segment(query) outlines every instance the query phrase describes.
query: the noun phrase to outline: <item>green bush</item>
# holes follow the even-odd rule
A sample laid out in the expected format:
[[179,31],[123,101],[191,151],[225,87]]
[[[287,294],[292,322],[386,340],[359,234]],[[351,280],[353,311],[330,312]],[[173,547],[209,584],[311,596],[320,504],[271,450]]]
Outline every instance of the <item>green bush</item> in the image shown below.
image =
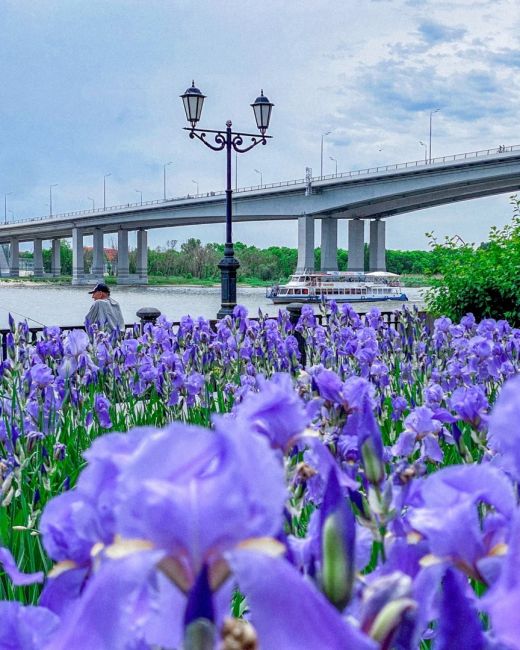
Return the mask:
[[516,325],[520,325],[520,202],[515,196],[513,200],[514,212],[512,223],[502,228],[493,227],[490,232],[489,242],[478,246],[467,244],[457,237],[440,244],[432,240],[433,250],[439,260],[440,268],[443,278],[433,281],[433,287],[426,294],[427,308],[434,314],[445,315],[457,321],[465,314],[471,312],[478,319],[489,317],[500,319],[504,318]]

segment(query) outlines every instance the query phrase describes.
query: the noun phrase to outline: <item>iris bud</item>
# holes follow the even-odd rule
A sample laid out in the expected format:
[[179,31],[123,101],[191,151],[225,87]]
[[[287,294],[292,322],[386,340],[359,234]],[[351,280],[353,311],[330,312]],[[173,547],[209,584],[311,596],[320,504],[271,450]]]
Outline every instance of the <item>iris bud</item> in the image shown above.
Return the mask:
[[382,460],[377,454],[372,440],[369,438],[365,440],[362,446],[361,451],[362,458],[366,476],[369,482],[374,485],[380,484],[383,480],[385,475],[384,472],[384,466]]
[[339,516],[335,513],[326,518],[322,533],[323,554],[322,583],[323,590],[329,601],[336,606],[338,610],[342,611],[350,600],[354,578],[353,565],[353,558],[347,557],[347,550]]

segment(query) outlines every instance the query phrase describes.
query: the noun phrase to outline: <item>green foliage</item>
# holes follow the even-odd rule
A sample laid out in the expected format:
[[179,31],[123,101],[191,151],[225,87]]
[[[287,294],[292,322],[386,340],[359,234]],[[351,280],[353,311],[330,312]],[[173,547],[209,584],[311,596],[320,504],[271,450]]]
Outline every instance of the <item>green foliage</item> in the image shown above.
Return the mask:
[[502,228],[493,227],[490,232],[489,242],[479,246],[464,243],[460,238],[447,239],[442,245],[432,239],[433,252],[440,261],[440,269],[444,279],[434,281],[433,287],[427,294],[426,300],[429,310],[436,314],[443,314],[457,321],[465,314],[471,311],[478,320],[488,317],[506,319],[512,324],[520,325],[520,202],[513,198],[514,212],[512,223]]
[[[60,245],[61,271],[61,275],[66,276],[72,275],[72,249],[68,242],[61,240]],[[52,249],[43,249],[42,253],[43,259],[44,270],[47,274],[51,272],[51,265]]]

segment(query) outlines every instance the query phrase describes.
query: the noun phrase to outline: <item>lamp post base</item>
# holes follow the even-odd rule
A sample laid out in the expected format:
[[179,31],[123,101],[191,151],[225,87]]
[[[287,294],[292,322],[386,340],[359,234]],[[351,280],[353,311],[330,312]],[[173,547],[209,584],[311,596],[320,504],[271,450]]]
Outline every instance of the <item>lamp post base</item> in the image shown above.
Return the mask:
[[217,319],[221,319],[228,315],[232,315],[236,305],[237,283],[237,271],[240,266],[239,262],[234,256],[233,246],[226,245],[225,249],[224,258],[219,262],[218,266],[221,271],[221,307],[217,314]]

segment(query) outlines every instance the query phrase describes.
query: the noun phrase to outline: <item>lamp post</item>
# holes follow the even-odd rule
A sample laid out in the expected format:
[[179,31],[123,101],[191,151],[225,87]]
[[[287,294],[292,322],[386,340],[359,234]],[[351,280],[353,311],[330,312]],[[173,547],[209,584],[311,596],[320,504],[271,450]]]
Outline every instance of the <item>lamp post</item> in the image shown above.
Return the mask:
[[[203,104],[205,97],[193,84],[182,96],[187,119],[191,123],[191,127],[185,127],[191,139],[197,138],[205,145],[214,151],[226,150],[226,167],[227,171],[226,194],[226,238],[223,258],[218,265],[221,271],[221,307],[217,315],[219,319],[232,314],[236,303],[236,277],[239,264],[234,255],[232,236],[232,149],[237,153],[245,153],[260,144],[265,145],[270,136],[266,135],[270,120],[273,105],[263,93],[251,104],[260,135],[255,134],[232,132],[232,121],[227,120],[225,130],[196,129],[196,125],[200,118]],[[208,133],[214,134],[214,144],[208,142],[206,138]],[[251,144],[244,145],[244,138],[251,138]]]
[[323,177],[323,157],[324,141],[324,137],[332,133],[330,132],[332,131],[327,131],[321,135],[321,156],[320,173],[320,177]]
[[96,210],[95,209],[95,200],[91,197],[87,197],[92,203],[92,211]]
[[432,118],[433,114],[439,112],[441,108],[438,108],[431,111],[430,110],[429,123],[429,162],[431,165],[432,161]]
[[335,175],[336,177],[338,173],[337,166],[337,159],[331,156],[329,156],[330,160],[334,162],[335,162]]
[[103,208],[105,211],[106,207],[106,178],[112,175],[111,173],[108,173],[104,175],[103,182]]
[[52,204],[52,188],[57,186],[59,184],[51,184],[49,187],[49,193],[50,199],[49,203],[50,213],[50,217],[54,216],[53,215]]
[[137,188],[135,191],[140,194],[140,203],[142,207],[143,204],[143,192],[141,190],[137,190]]
[[263,174],[261,170],[255,169],[254,170],[255,172],[260,175],[260,187],[264,186],[263,185]]
[[11,192],[7,192],[9,193],[4,193],[4,223],[7,224],[7,196],[11,195],[13,193]]
[[424,148],[424,156],[425,164],[429,163],[428,162],[428,156],[427,152],[428,152],[427,146],[423,141],[419,141],[419,144],[423,146]]
[[166,167],[172,164],[173,164],[171,160],[163,165],[163,193],[164,199],[166,202]]
[[192,184],[193,182],[196,186],[196,195],[200,194],[199,193],[199,185],[198,181],[194,180],[192,180]]

